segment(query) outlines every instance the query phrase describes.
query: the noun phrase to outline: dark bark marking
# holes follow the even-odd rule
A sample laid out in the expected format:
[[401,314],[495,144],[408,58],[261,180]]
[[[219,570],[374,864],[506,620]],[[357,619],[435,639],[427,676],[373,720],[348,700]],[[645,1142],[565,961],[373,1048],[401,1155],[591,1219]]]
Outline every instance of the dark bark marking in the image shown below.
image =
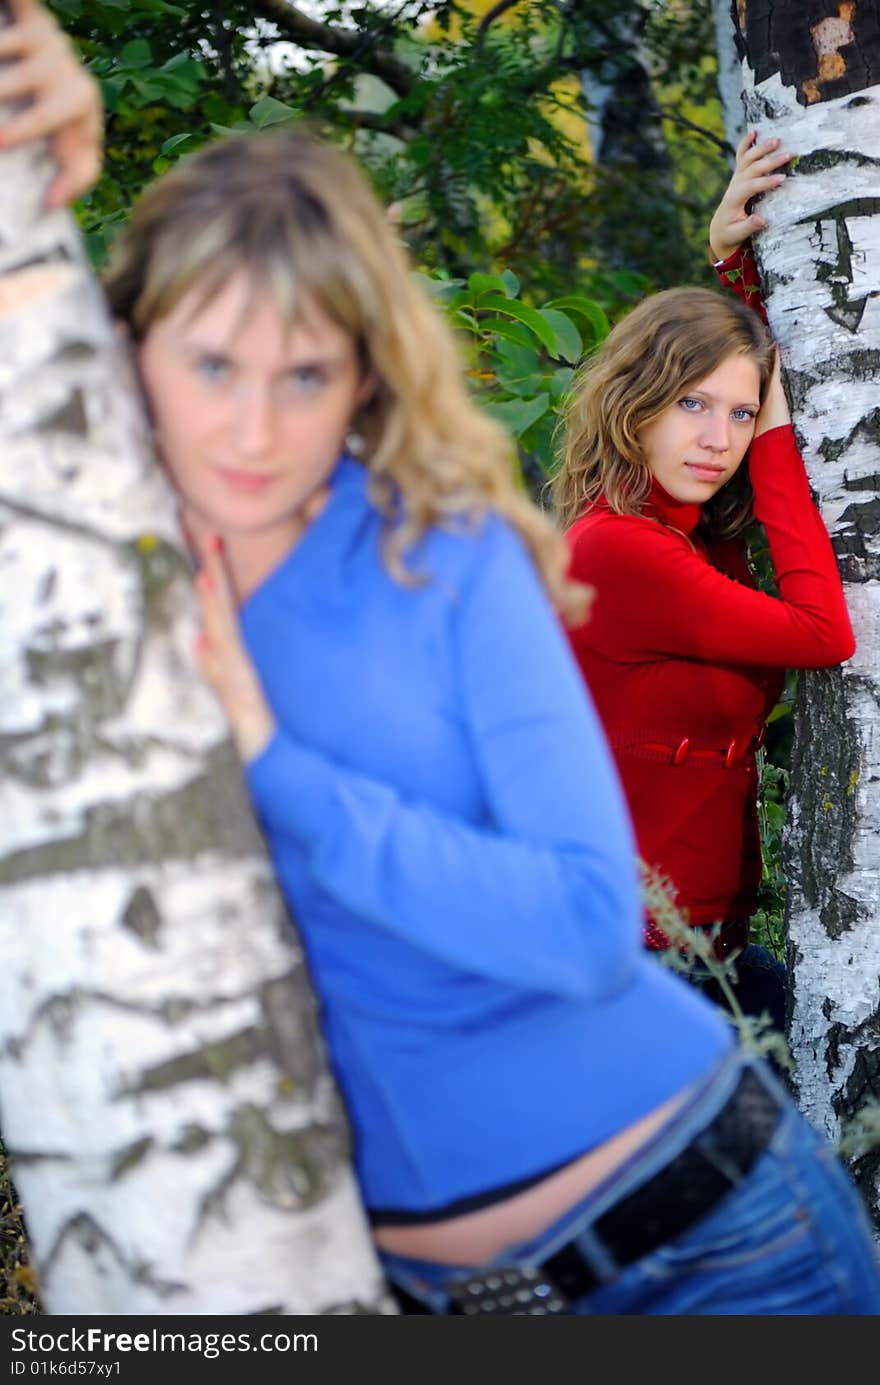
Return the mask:
[[[860,436],[874,444],[880,445],[880,407],[872,410],[861,419],[856,424],[845,437],[834,439],[824,438],[818,449],[824,461],[834,463],[853,445]],[[853,491],[874,491],[880,489],[880,474],[876,473],[866,476],[850,477],[844,472],[843,489]],[[855,374],[851,378],[868,378],[868,376]]]
[[64,365],[78,365],[93,358],[98,354],[97,349],[92,343],[82,340],[71,340],[62,344],[52,359],[53,364]]
[[178,1293],[187,1291],[185,1283],[159,1279],[146,1261],[128,1262],[120,1247],[89,1213],[79,1212],[65,1222],[48,1252],[40,1261],[43,1278],[47,1281],[68,1240],[74,1240],[98,1266],[100,1272],[105,1276],[121,1271],[135,1283],[148,1287],[160,1298],[167,1299]]
[[116,1090],[116,1100],[163,1091],[173,1086],[193,1081],[204,1080],[224,1082],[237,1070],[252,1065],[269,1054],[266,1030],[252,1026],[221,1039],[206,1043],[196,1049],[142,1070],[137,1079]]
[[854,282],[852,263],[854,247],[846,223],[848,217],[869,217],[880,214],[880,198],[856,198],[830,206],[822,211],[800,219],[797,224],[813,224],[820,249],[823,245],[822,223],[830,222],[833,227],[837,254],[835,259],[819,258],[817,262],[817,280],[826,283],[833,299],[833,306],[823,308],[830,319],[855,335],[858,331],[869,299],[878,295],[878,290],[870,291],[857,300],[848,297],[848,286]]
[[118,1097],[147,1094],[192,1081],[207,1079],[225,1081],[236,1071],[268,1058],[279,1071],[282,1094],[313,1093],[322,1071],[322,1044],[314,1002],[308,989],[303,970],[297,969],[266,983],[259,992],[262,1022],[143,1070],[136,1080],[117,1093]]
[[128,867],[177,860],[194,860],[203,853],[237,859],[266,858],[266,849],[249,809],[238,759],[229,741],[224,743],[209,754],[205,771],[180,788],[159,797],[142,792],[120,803],[98,803],[87,810],[84,830],[75,836],[14,851],[0,861],[0,885],[84,870]]
[[51,567],[41,579],[36,594],[36,599],[39,604],[46,604],[52,597],[56,589],[58,576],[57,569]]
[[121,926],[136,935],[147,949],[160,950],[160,938],[162,919],[153,896],[149,890],[142,886],[134,891],[123,912],[121,919]]
[[[863,582],[880,578],[880,546],[876,542],[880,529],[880,504],[875,493],[880,487],[880,476],[873,474],[867,476],[849,477],[844,475],[843,486],[845,490],[870,495],[870,499],[849,505],[842,513],[832,536],[832,543],[839,562],[842,578],[848,582]],[[880,446],[880,409],[875,409],[857,424],[845,439],[826,442],[820,450],[825,460],[836,461],[859,436],[876,446]]]
[[236,1183],[245,1182],[258,1192],[262,1201],[282,1212],[301,1211],[320,1202],[335,1182],[341,1165],[347,1157],[347,1142],[341,1141],[339,1127],[313,1124],[305,1129],[289,1131],[275,1129],[257,1106],[243,1105],[235,1110],[220,1138],[232,1140],[234,1158],[227,1171],[201,1200],[193,1235],[194,1241],[207,1221],[214,1215],[225,1216],[225,1198]]
[[114,1158],[111,1166],[110,1177],[110,1182],[116,1182],[132,1169],[140,1164],[154,1145],[152,1137],[146,1136],[123,1148]]
[[171,1148],[176,1152],[187,1154],[194,1152],[204,1147],[213,1138],[210,1132],[203,1127],[191,1123],[185,1127],[179,1140]]
[[[880,1013],[876,1011],[852,1029],[838,1022],[831,1026],[826,1037],[825,1059],[827,1076],[831,1079],[841,1062],[843,1050],[854,1050],[853,1068],[842,1088],[832,1096],[832,1109],[844,1125],[852,1120],[863,1106],[880,1101]],[[880,1213],[876,1205],[877,1178],[880,1173],[880,1149],[874,1147],[850,1160],[850,1171],[876,1224],[880,1229]]]
[[63,405],[50,415],[41,420],[35,431],[40,435],[50,432],[66,434],[81,438],[87,437],[89,432],[89,423],[83,390],[75,388]]
[[89,645],[67,648],[57,647],[57,637],[64,633],[66,627],[59,622],[52,622],[35,633],[44,643],[25,648],[25,661],[31,681],[36,687],[44,688],[59,680],[73,679],[87,687],[89,708],[96,721],[118,714],[124,705],[125,689],[121,684],[117,672],[117,653],[120,641],[113,639],[98,640]]
[[851,525],[864,537],[872,537],[880,533],[880,496],[875,496],[870,500],[849,505],[841,514],[838,522],[842,525]]
[[[854,150],[820,149],[794,157],[785,170],[789,176],[808,176],[816,173],[849,165],[860,167],[880,167],[880,160]],[[872,104],[864,97],[862,104]],[[804,218],[811,221],[814,217]],[[869,205],[873,199],[867,199]],[[851,101],[850,105],[857,104]]]
[[835,99],[874,86],[880,66],[880,16],[877,5],[860,0],[738,0],[732,8],[737,49],[752,70],[756,85],[779,73],[784,84],[794,89],[800,105]]
[[838,938],[864,916],[864,908],[837,885],[838,880],[852,868],[852,842],[856,821],[856,788],[860,771],[860,742],[848,711],[845,680],[839,669],[804,672],[798,681],[794,744],[792,754],[792,779],[799,810],[796,842],[789,834],[784,851],[787,878],[799,881],[806,904],[818,910],[820,920],[830,938]]

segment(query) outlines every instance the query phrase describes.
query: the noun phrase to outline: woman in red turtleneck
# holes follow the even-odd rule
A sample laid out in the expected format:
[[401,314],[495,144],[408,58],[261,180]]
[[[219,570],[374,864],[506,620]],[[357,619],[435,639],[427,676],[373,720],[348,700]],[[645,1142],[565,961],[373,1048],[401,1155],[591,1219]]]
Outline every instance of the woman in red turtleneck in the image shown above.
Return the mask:
[[[569,535],[572,576],[596,588],[590,622],[568,633],[605,726],[627,794],[642,857],[671,881],[692,926],[723,925],[717,946],[723,955],[746,947],[761,874],[755,754],[788,667],[827,667],[849,658],[855,648],[836,565],[825,527],[812,502],[779,376],[775,350],[758,315],[737,299],[705,289],[684,287],[648,298],[615,328],[582,375],[569,410],[566,456],[555,485],[558,511]],[[784,970],[765,950],[751,945],[739,963],[739,1001],[746,1013],[768,1011],[777,1026],[784,1024]],[[779,598],[754,589],[741,536],[754,515],[765,527],[776,575]],[[762,153],[748,141],[740,149],[740,182]],[[662,949],[669,941],[649,919],[647,946]]]

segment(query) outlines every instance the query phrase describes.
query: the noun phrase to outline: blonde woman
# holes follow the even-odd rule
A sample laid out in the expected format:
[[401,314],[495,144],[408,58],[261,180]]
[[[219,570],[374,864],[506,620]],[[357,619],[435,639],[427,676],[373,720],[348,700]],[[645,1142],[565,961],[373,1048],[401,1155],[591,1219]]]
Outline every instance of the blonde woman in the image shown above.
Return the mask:
[[350,160],[296,132],[222,140],[178,166],[144,195],[121,239],[106,282],[111,302],[132,335],[161,453],[201,560],[202,666],[225,705],[280,878],[308,950],[331,1057],[351,1115],[360,1188],[391,1281],[432,1313],[870,1313],[880,1302],[869,1237],[852,1188],[763,1067],[742,1058],[714,1010],[641,952],[633,844],[614,770],[551,605],[582,607],[583,591],[561,580],[560,541],[511,486],[507,442],[468,400],[450,334],[414,285],[405,260],[364,178]]

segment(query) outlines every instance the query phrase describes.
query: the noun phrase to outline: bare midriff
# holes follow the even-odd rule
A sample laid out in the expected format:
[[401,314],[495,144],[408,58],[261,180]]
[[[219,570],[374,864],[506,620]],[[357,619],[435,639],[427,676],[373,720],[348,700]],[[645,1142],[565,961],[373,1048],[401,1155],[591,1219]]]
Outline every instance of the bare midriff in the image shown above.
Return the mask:
[[500,1254],[506,1247],[533,1238],[604,1181],[672,1116],[688,1097],[690,1086],[621,1132],[533,1186],[501,1202],[444,1221],[406,1226],[378,1226],[373,1228],[374,1241],[384,1251],[439,1263],[477,1266]]

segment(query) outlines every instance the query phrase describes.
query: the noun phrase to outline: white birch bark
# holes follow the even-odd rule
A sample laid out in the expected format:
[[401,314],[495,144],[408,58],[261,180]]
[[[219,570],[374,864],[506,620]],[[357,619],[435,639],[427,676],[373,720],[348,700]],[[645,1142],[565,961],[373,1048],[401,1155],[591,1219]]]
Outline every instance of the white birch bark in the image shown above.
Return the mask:
[[[877,1093],[880,1064],[880,752],[880,406],[880,87],[874,86],[830,100],[818,99],[816,83],[801,86],[809,104],[798,103],[796,89],[776,72],[757,84],[744,62],[747,125],[756,125],[760,136],[775,135],[799,157],[785,183],[761,204],[770,224],[757,246],[771,328],[781,344],[797,432],[813,488],[839,557],[859,650],[842,670],[801,675],[787,846],[789,960],[793,970],[794,992],[791,1034],[800,1102],[806,1114],[833,1138],[856,1110]],[[847,37],[829,20],[811,30],[819,71],[839,75],[841,56],[822,67],[822,45],[840,47]],[[868,1203],[880,1209],[880,1161],[875,1150],[854,1168]]]
[[228,1314],[390,1311],[348,1164],[344,1119],[324,1059],[302,958],[256,829],[218,705],[194,673],[195,606],[169,492],[153,460],[131,376],[67,214],[40,211],[49,168],[45,155],[28,149],[0,159],[0,818],[0,1098],[2,1126],[37,1263],[44,1307],[51,1314]]

